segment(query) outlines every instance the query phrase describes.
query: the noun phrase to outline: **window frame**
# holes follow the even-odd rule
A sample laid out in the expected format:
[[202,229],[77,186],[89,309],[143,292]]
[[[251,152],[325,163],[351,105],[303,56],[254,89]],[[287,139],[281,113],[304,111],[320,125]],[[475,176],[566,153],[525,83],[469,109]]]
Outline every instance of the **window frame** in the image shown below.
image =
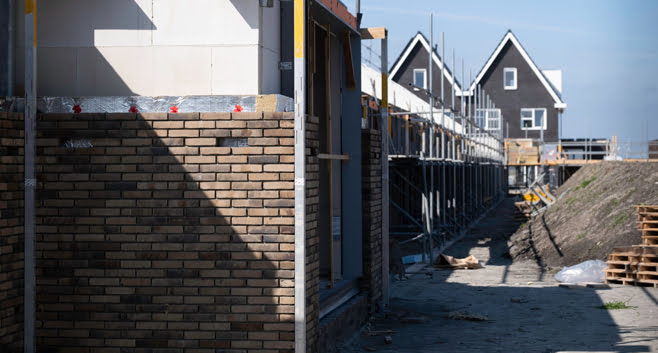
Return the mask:
[[[427,89],[428,85],[427,84],[427,69],[423,68],[415,68],[417,69],[413,69],[413,84],[423,89]],[[416,82],[416,73],[418,72],[422,72],[423,74],[423,85],[421,86],[417,85]]]
[[[517,68],[513,67],[505,67],[503,70],[503,79],[504,89],[507,90],[517,90],[518,88],[518,77]],[[506,75],[508,72],[512,72],[514,76],[514,83],[512,86],[508,86],[507,83],[506,79]]]
[[[548,121],[547,112],[547,108],[521,108],[520,113],[520,126],[521,130],[547,130],[547,119]],[[535,125],[535,111],[543,110],[544,116],[543,123],[541,127]],[[523,111],[531,111],[533,115],[529,118],[523,118]],[[532,127],[524,127],[523,121],[529,119],[532,121]]]
[[[502,112],[500,108],[491,108],[489,109],[476,109],[474,117],[476,125],[482,128],[487,131],[497,131],[501,129],[502,121]],[[495,120],[498,122],[498,128],[493,128],[490,123]],[[483,122],[485,124],[480,124]]]

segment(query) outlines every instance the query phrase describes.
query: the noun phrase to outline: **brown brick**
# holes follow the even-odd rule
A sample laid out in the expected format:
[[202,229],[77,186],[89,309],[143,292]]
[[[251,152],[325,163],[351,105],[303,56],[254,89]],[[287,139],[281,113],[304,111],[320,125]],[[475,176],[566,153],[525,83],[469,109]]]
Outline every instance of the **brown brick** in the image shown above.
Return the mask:
[[173,130],[169,130],[168,134],[170,134],[167,136],[174,137],[198,137],[199,135],[199,130],[185,129],[181,129],[179,130],[175,129]]
[[294,148],[292,147],[265,147],[264,149],[264,153],[267,154],[290,154],[290,155],[294,154]]
[[278,129],[268,129],[264,130],[264,132],[263,136],[268,137],[293,137],[294,135],[294,130],[292,129],[284,129],[280,128]]
[[227,147],[201,147],[200,151],[202,155],[223,155],[230,154],[231,152],[231,148]]
[[187,138],[186,140],[185,138],[185,143],[189,146],[213,146],[216,144],[216,140],[213,138]]
[[189,164],[200,163],[207,163],[205,164],[211,163],[215,163],[216,161],[216,157],[214,156],[186,156],[185,159],[185,163],[191,163]]
[[157,129],[181,129],[185,126],[183,121],[156,121],[154,122],[153,123],[153,127]]
[[243,112],[235,113],[235,112],[231,114],[231,119],[236,120],[252,120],[263,119],[263,113],[261,112]]
[[213,121],[185,121],[185,128],[188,129],[200,129],[215,128],[215,122]]
[[257,172],[259,173],[263,171],[263,166],[261,165],[241,164],[239,165],[232,165],[231,167],[231,171],[235,173],[236,172]]

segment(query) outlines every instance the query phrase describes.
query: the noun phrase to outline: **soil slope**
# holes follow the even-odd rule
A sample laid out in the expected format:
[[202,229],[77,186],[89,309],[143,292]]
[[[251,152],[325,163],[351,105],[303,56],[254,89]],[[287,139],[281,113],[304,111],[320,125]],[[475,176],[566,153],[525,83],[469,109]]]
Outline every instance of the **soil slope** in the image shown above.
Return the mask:
[[556,196],[561,197],[554,205],[518,229],[509,241],[511,255],[516,259],[534,260],[541,266],[570,266],[586,260],[597,259],[605,260],[614,247],[628,246],[642,243],[640,233],[636,228],[635,204],[658,204],[658,163],[605,162],[600,164],[584,166],[556,191]]

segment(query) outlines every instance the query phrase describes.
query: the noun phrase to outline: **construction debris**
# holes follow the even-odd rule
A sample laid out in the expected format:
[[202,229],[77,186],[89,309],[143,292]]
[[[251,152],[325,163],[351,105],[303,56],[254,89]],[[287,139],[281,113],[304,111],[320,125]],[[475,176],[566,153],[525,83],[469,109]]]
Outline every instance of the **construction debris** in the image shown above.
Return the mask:
[[565,283],[589,282],[600,283],[605,282],[605,275],[603,271],[607,268],[606,263],[600,260],[589,260],[573,266],[567,267],[564,268],[555,275],[555,279],[560,282]]
[[455,320],[477,321],[489,321],[490,319],[486,316],[481,314],[477,314],[471,313],[464,311],[454,311],[449,313],[447,317],[450,319]]
[[543,185],[542,181],[545,175],[546,174],[541,174],[529,187],[521,190],[520,194],[523,200],[515,203],[516,212],[514,217],[518,221],[523,221],[535,216],[554,204],[557,199],[551,192],[548,185]]
[[483,267],[479,262],[479,260],[472,255],[465,258],[458,259],[448,255],[441,253],[437,258],[433,266],[437,268],[458,269],[478,269]]

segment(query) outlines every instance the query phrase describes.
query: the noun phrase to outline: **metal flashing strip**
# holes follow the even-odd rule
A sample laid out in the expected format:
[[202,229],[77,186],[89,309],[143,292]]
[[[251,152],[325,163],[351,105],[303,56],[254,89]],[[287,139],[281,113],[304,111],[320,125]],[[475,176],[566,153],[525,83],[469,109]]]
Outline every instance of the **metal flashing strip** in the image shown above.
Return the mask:
[[[171,107],[176,106],[179,112],[231,112],[239,105],[244,112],[266,111],[279,112],[289,112],[294,111],[294,102],[292,98],[277,94],[275,95],[248,95],[244,96],[232,95],[192,96],[97,96],[75,97],[37,97],[37,108],[40,113],[72,113],[74,107],[78,105],[83,113],[124,113],[136,110],[141,113],[169,112]],[[15,112],[24,110],[25,98],[16,98],[5,103],[4,110]]]

